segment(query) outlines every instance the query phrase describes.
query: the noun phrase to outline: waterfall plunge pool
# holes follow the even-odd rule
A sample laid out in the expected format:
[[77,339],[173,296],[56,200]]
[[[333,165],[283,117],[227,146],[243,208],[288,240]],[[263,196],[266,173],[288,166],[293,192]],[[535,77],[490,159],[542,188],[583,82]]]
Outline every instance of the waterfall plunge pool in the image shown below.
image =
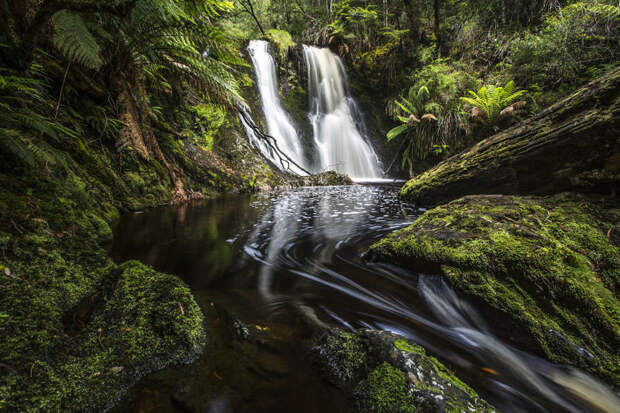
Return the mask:
[[[475,310],[453,292],[436,276],[411,273],[395,267],[365,263],[361,256],[368,246],[389,233],[412,223],[424,210],[399,202],[395,186],[356,185],[344,187],[311,187],[264,194],[226,196],[199,204],[160,208],[123,216],[117,226],[110,254],[118,262],[135,258],[161,271],[177,275],[190,286],[207,319],[207,346],[201,358],[191,365],[168,368],[144,379],[119,411],[128,412],[352,412],[351,402],[333,386],[323,380],[308,358],[310,340],[317,324],[349,329],[368,328],[393,331],[420,343],[449,366],[484,398],[504,412],[588,412],[586,405],[567,390],[548,379],[564,369],[506,345],[480,324],[471,325],[469,320],[479,320]],[[482,367],[497,374],[481,374]]]

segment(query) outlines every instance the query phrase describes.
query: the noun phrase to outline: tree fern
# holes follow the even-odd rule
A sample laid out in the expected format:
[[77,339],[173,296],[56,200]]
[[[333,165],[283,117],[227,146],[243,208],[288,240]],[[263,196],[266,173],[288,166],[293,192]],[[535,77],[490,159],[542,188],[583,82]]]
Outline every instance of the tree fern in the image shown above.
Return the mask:
[[66,10],[61,10],[53,15],[52,22],[54,28],[53,43],[64,56],[69,60],[90,68],[95,69],[101,68],[102,60],[100,55],[101,49],[94,37],[89,30],[85,22],[81,16]]
[[389,131],[386,136],[387,140],[391,141],[399,137],[404,137],[401,168],[409,166],[410,172],[413,168],[414,160],[422,160],[438,146],[448,148],[446,136],[454,136],[457,132],[449,127],[458,121],[458,115],[451,113],[450,109],[433,100],[432,90],[429,83],[409,88],[407,96],[393,102],[394,110],[389,114],[401,123]]
[[[212,24],[211,19],[219,13],[230,10],[233,4],[227,1],[211,0],[197,2],[177,0],[138,0],[129,20],[121,21],[112,17],[110,22],[124,39],[131,52],[132,64],[156,85],[163,88],[169,88],[170,82],[161,82],[161,77],[172,77],[189,82],[197,88],[207,91],[211,99],[231,104],[242,99],[240,95],[233,65],[245,65],[223,31]],[[156,68],[157,75],[152,71]]]
[[481,87],[477,92],[472,90],[469,91],[470,97],[461,97],[461,100],[482,111],[486,117],[486,120],[490,123],[494,123],[505,108],[528,92],[524,90],[518,90],[515,85],[514,81],[509,81],[504,87],[491,85]]

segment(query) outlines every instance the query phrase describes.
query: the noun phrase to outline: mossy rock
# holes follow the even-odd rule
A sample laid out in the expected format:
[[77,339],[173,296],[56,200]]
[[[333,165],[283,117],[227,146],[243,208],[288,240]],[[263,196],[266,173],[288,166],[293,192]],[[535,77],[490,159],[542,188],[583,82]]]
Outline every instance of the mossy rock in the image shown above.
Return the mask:
[[[135,261],[113,268],[103,281],[106,285],[77,305],[73,305],[88,288],[63,297],[61,287],[45,293],[26,281],[28,276],[17,270],[14,276],[23,278],[1,283],[17,292],[0,299],[0,311],[7,316],[0,321],[0,332],[11,339],[3,342],[0,352],[4,368],[0,377],[0,410],[13,411],[76,412],[100,411],[109,409],[144,375],[173,363],[190,362],[202,351],[205,339],[202,313],[187,287],[175,277],[157,272]],[[79,280],[71,279],[65,285],[72,291],[79,288]]]
[[279,55],[280,60],[284,60],[287,54],[290,49],[296,46],[296,44],[292,37],[290,33],[284,30],[276,29],[269,29],[265,34],[265,38],[273,44],[275,45]]
[[605,202],[574,195],[561,194],[546,198],[507,196],[468,196],[428,211],[412,225],[385,238],[371,247],[367,255],[368,259],[393,262],[412,269],[441,273],[454,288],[472,299],[496,327],[498,334],[524,349],[541,355],[554,362],[577,366],[599,376],[617,388],[620,384],[620,306],[616,296],[620,280],[620,210]]
[[435,358],[427,354],[421,346],[387,331],[361,330],[354,332],[345,332],[334,328],[323,336],[314,350],[320,364],[329,379],[350,394],[355,400],[358,410],[362,412],[384,413],[425,412],[493,412],[497,410],[479,397],[474,390],[461,381],[445,366]]
[[312,175],[307,177],[303,177],[303,186],[329,186],[348,185],[352,185],[353,181],[346,175],[333,171],[329,171],[321,173]]

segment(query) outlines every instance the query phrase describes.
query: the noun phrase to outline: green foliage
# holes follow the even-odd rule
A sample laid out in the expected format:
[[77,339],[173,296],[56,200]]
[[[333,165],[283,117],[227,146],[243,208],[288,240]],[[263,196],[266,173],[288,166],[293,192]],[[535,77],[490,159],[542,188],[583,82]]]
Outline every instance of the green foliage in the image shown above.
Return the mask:
[[54,28],[53,42],[57,49],[69,60],[93,69],[98,69],[107,64],[124,65],[123,69],[134,68],[159,88],[170,88],[170,78],[193,83],[195,87],[209,92],[215,100],[231,103],[241,99],[231,65],[243,64],[225,34],[213,21],[221,14],[233,10],[232,2],[219,0],[192,1],[188,0],[138,0],[129,14],[124,16],[102,12],[85,14],[79,14],[69,10],[62,10],[53,15],[51,20]]
[[[65,165],[61,153],[41,139],[45,137],[54,141],[58,141],[65,137],[76,137],[75,132],[58,122],[38,113],[43,112],[52,108],[42,68],[34,64],[24,75],[18,75],[15,71],[5,68],[0,68],[0,117],[3,121],[0,131],[0,146],[4,151],[28,166],[34,167],[38,165]],[[29,131],[25,135],[24,131]]]
[[351,0],[344,0],[333,4],[333,13],[334,21],[329,26],[331,34],[341,34],[345,32],[348,26],[352,25],[356,25],[375,22],[379,15],[375,9],[376,6],[371,4],[367,7],[353,6]]
[[52,24],[54,28],[54,33],[52,39],[54,44],[69,61],[75,62],[93,69],[99,69],[103,62],[100,55],[101,49],[94,37],[88,29],[86,24],[80,15],[66,10],[62,10],[52,15]]
[[119,120],[114,117],[114,114],[110,108],[106,106],[96,106],[87,103],[87,114],[84,118],[84,120],[92,130],[98,134],[98,137],[104,137],[112,142],[116,139],[120,130],[124,124]]
[[226,108],[220,105],[212,104],[201,104],[191,108],[191,110],[196,116],[195,128],[190,132],[194,137],[195,142],[204,149],[209,151],[213,150],[213,146],[218,136],[220,129],[228,124]]
[[515,78],[522,84],[538,83],[553,88],[562,83],[578,83],[585,82],[602,74],[600,69],[617,61],[620,54],[620,44],[617,40],[620,36],[620,8],[616,5],[605,4],[602,0],[580,1],[568,5],[556,13],[548,14],[539,30],[526,31],[513,42],[510,48],[510,58]]
[[401,123],[389,131],[387,135],[388,142],[400,136],[405,137],[406,143],[403,151],[401,168],[408,166],[411,173],[415,162],[426,159],[429,154],[439,158],[443,157],[449,147],[456,148],[463,144],[459,141],[465,119],[461,104],[456,97],[460,89],[460,85],[465,83],[465,79],[462,73],[452,67],[444,60],[438,59],[432,64],[427,65],[412,76],[417,81],[409,89],[406,96],[402,96],[387,107],[388,114]]
[[344,0],[334,4],[330,18],[330,22],[327,26],[327,32],[332,36],[339,36],[363,50],[369,50],[373,45],[373,40],[377,33],[377,24],[379,15],[374,4],[369,4],[365,7],[354,5],[352,0]]
[[[198,88],[209,92],[210,98],[221,102],[232,103],[242,99],[239,94],[238,86],[231,65],[244,63],[233,50],[231,44],[222,30],[212,23],[212,19],[222,12],[230,11],[232,5],[230,1],[208,0],[200,2],[168,0],[164,1],[146,0],[139,0],[133,10],[129,19],[120,20],[110,16],[110,24],[117,27],[120,37],[115,39],[114,43],[124,42],[123,38],[130,39],[129,46],[130,59],[128,63],[147,73],[160,72],[165,79],[170,77],[186,81]],[[163,87],[167,86],[160,82]]]
[[368,406],[363,411],[369,412],[392,413],[412,413],[416,412],[415,402],[412,396],[408,392],[408,384],[404,372],[391,366],[388,362],[384,362],[373,370],[369,375],[366,383],[361,385],[365,388],[357,390],[367,392],[367,402]]
[[514,81],[509,81],[504,87],[491,85],[481,87],[477,92],[470,90],[469,93],[472,97],[461,97],[461,100],[482,111],[486,117],[486,121],[490,123],[495,123],[503,110],[528,92],[524,90],[518,90],[515,85]]
[[291,48],[295,47],[296,44],[291,35],[291,34],[286,31],[277,29],[271,29],[266,32],[266,38],[273,44],[277,47],[279,54],[280,59],[282,60],[285,58],[286,54]]

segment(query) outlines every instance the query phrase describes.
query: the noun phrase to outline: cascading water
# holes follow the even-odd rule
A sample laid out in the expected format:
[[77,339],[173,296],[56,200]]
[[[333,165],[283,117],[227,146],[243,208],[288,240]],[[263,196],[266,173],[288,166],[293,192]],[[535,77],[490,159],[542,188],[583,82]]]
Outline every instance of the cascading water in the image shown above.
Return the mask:
[[[306,164],[302,146],[296,129],[292,121],[282,106],[278,94],[278,87],[275,62],[269,51],[269,43],[261,40],[251,40],[248,49],[254,66],[257,79],[257,83],[261,97],[263,109],[267,124],[268,133],[276,140],[278,148],[302,167]],[[273,154],[265,148],[259,145],[259,149],[273,161]],[[291,169],[295,172],[305,175],[303,171],[299,170],[292,164]]]
[[329,50],[304,45],[304,57],[307,64],[311,111],[310,115],[314,136],[314,140],[318,150],[320,159],[319,170],[335,170],[348,175],[355,180],[369,180],[381,178],[383,173],[380,171],[378,158],[372,147],[364,138],[357,123],[361,122],[361,116],[356,116],[357,110],[355,104],[348,91],[345,69],[340,59]]

